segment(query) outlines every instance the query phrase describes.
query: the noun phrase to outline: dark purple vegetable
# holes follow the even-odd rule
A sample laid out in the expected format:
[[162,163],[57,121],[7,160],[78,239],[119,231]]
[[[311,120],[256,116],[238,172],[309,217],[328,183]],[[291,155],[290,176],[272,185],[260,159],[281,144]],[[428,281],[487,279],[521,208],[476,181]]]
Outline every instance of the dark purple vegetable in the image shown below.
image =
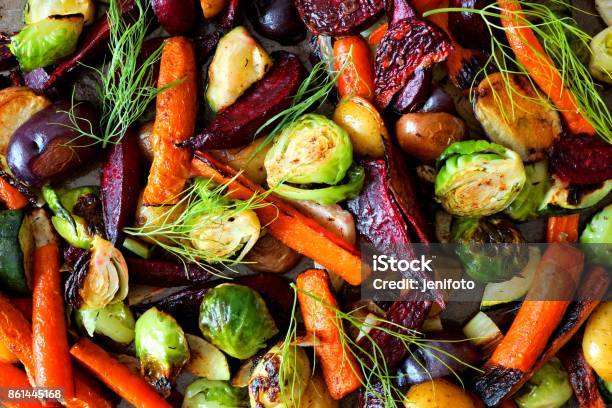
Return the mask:
[[6,70],[16,66],[17,62],[10,50],[9,47],[11,35],[7,33],[0,32],[0,71]]
[[[49,181],[59,181],[68,175],[92,162],[99,153],[98,144],[93,144],[91,139],[78,133],[74,128],[75,125],[84,131],[97,133],[97,115],[93,106],[86,102],[79,102],[73,106],[67,101],[59,101],[38,112],[14,132],[8,144],[7,155],[8,164],[15,177],[21,181],[34,185],[40,185]],[[69,112],[73,108],[75,124],[71,122]]]
[[416,17],[416,13],[405,0],[390,0],[387,12],[390,20],[389,27],[382,39],[377,50],[375,68],[375,103],[381,109],[386,108],[398,92],[403,89],[415,71],[419,68],[427,68],[438,62],[444,61],[450,53],[451,45],[447,35],[435,25]]
[[427,68],[418,68],[407,81],[403,88],[395,96],[392,105],[393,110],[401,114],[415,111],[426,101],[430,90],[431,82],[431,70]]
[[100,199],[97,194],[91,193],[79,196],[72,210],[73,214],[86,220],[86,226],[91,235],[97,235],[106,238],[105,225],[103,217],[102,204]]
[[108,240],[114,244],[121,241],[123,237],[122,229],[132,221],[138,202],[142,172],[142,155],[138,143],[138,135],[131,128],[118,144],[112,144],[107,153],[101,172],[101,192],[105,229]]
[[82,299],[79,292],[83,284],[88,271],[91,257],[90,252],[84,251],[79,256],[74,265],[72,273],[69,276],[65,283],[65,289],[64,296],[67,303],[78,309],[82,306]]
[[33,70],[24,74],[24,79],[25,85],[34,90],[40,91],[44,90],[47,83],[51,77],[44,68],[39,68],[34,70]]
[[274,40],[284,45],[296,44],[305,38],[306,32],[306,28],[301,20],[296,8],[292,0],[252,0],[252,13],[248,13],[251,22],[254,28],[260,35]]
[[240,0],[230,0],[228,5],[220,19],[220,27],[224,29],[229,29],[233,27],[236,23],[236,18],[239,6],[240,6]]
[[439,86],[435,86],[421,108],[420,107],[419,112],[441,112],[448,113],[454,115],[456,114],[456,110],[454,102],[451,96]]
[[194,38],[194,42],[197,58],[198,56],[198,61],[202,63],[206,61],[216,48],[220,40],[223,35],[222,31],[217,30],[211,33],[201,36],[197,36]]
[[147,285],[159,287],[172,287],[188,285],[196,283],[203,283],[209,281],[213,276],[209,271],[195,264],[185,264],[162,260],[153,260],[134,258],[126,258],[127,263],[130,275],[130,281],[137,284]]
[[550,163],[554,174],[566,181],[576,184],[598,184],[604,182],[612,177],[612,145],[598,138],[587,135],[564,135],[554,143],[550,152]]
[[194,0],[152,0],[151,2],[154,13],[161,26],[171,35],[178,35],[183,34],[191,30],[195,24],[196,10],[196,5]]
[[382,13],[385,4],[385,0],[293,0],[303,21],[312,33],[336,36],[355,34],[374,21]]
[[399,386],[406,386],[412,384],[428,381],[434,378],[442,377],[453,374],[453,371],[458,373],[466,369],[466,364],[474,364],[480,359],[480,355],[472,345],[461,335],[442,332],[443,333],[434,333],[427,335],[423,343],[424,347],[415,347],[412,352],[402,363],[397,372],[397,382]]
[[[455,40],[462,46],[466,48],[478,49],[482,49],[486,50],[490,49],[490,34],[482,17],[477,14],[463,11],[465,12],[454,12],[448,13],[448,22],[451,33]],[[449,7],[460,8],[482,9],[487,5],[491,3],[491,0],[449,0]]]
[[217,115],[213,121],[199,134],[178,145],[193,149],[223,149],[239,147],[251,142],[257,129],[272,117],[287,108],[305,76],[305,70],[297,55],[281,51],[273,54],[274,64],[262,79],[256,83],[250,88],[234,103]]

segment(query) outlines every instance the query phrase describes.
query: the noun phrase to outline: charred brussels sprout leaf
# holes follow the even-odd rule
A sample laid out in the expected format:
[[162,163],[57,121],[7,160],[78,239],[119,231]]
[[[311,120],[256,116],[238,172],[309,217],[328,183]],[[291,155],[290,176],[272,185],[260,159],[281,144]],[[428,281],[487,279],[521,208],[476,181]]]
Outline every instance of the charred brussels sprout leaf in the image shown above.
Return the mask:
[[530,220],[538,217],[538,209],[551,185],[551,181],[546,162],[542,161],[531,164],[525,165],[526,181],[524,186],[516,198],[509,207],[506,207],[505,214],[515,220],[520,222]]
[[76,312],[76,319],[78,324],[83,326],[88,335],[92,336],[96,333],[107,337],[120,344],[128,344],[133,341],[135,334],[135,320],[129,307],[122,302],[109,305],[101,309],[88,309],[84,308],[80,309]]
[[540,368],[523,388],[520,396],[515,399],[520,408],[561,408],[570,399],[573,393],[572,389],[569,383],[567,374],[563,369],[558,359],[554,358]]
[[529,259],[528,247],[522,244],[524,240],[521,233],[508,221],[501,219],[484,219],[463,218],[455,221],[451,233],[453,242],[457,243],[456,252],[463,264],[467,274],[474,279],[481,282],[499,282],[507,280],[522,270],[526,266]]
[[502,211],[510,205],[518,195],[525,184],[526,178],[525,170],[520,155],[500,145],[481,140],[456,142],[447,148],[438,159],[437,166],[439,170],[435,183],[435,194],[436,198],[448,212],[454,215],[464,217],[476,217],[489,215]]
[[77,42],[83,27],[84,20],[82,15],[72,15],[68,16],[52,16],[32,24],[26,26],[17,34],[11,38],[10,49],[17,59],[22,70],[26,72],[53,64],[60,59],[73,53],[76,48]]
[[227,381],[218,381],[203,379],[198,379],[189,385],[185,392],[185,396],[182,408],[231,408],[248,407],[248,402],[246,389],[236,388],[232,387]]
[[600,263],[608,266],[612,266],[612,248],[609,247],[612,242],[612,203],[596,214],[585,228],[580,237],[580,243],[584,244],[584,249],[591,262]]
[[208,291],[204,297],[200,306],[199,325],[204,337],[220,349],[233,357],[240,359],[247,359],[266,346],[266,341],[279,332],[276,325],[262,297],[255,291],[245,286],[233,284],[222,284]]
[[135,347],[136,353],[141,363],[141,370],[148,382],[165,395],[169,395],[171,384],[190,358],[190,354],[187,341],[184,332],[173,317],[153,307],[145,312],[136,322],[135,329]]

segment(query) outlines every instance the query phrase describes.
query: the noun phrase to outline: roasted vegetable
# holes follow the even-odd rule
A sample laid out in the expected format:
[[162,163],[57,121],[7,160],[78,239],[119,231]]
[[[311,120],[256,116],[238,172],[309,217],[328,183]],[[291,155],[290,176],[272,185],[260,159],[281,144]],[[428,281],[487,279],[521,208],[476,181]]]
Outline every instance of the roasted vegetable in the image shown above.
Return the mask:
[[596,184],[605,182],[612,178],[612,162],[610,159],[612,156],[612,145],[596,137],[591,137],[587,135],[569,135],[560,138],[554,145],[550,153],[550,164],[554,174],[564,181],[576,184]]
[[551,185],[550,176],[548,170],[548,164],[545,160],[525,165],[526,182],[516,198],[503,212],[514,220],[521,222],[537,218],[538,214],[538,209],[543,201],[545,196]]
[[340,403],[332,398],[326,385],[322,377],[319,373],[315,373],[310,379],[306,388],[300,399],[300,408],[338,408]]
[[31,266],[29,259],[31,257],[33,248],[24,241],[27,239],[26,232],[28,227],[27,220],[24,219],[24,212],[21,210],[6,210],[0,212],[0,280],[3,286],[9,291],[16,294],[27,294],[28,288],[26,273],[30,273],[32,271],[26,271],[26,266]]
[[285,245],[280,241],[269,234],[260,237],[256,243],[243,259],[247,267],[257,272],[280,273],[278,274],[287,272],[297,265],[301,258],[300,254]]
[[494,73],[482,80],[478,86],[474,106],[474,112],[489,138],[493,141],[517,152],[524,161],[536,161],[544,158],[545,152],[562,133],[561,121],[557,112],[542,95],[536,92],[531,82],[524,76],[517,75],[506,77],[499,73]]
[[266,172],[264,164],[265,157],[272,145],[264,143],[266,137],[262,137],[243,147],[231,149],[215,150],[208,152],[213,156],[237,171],[241,171],[255,183],[260,185],[265,183],[266,177]]
[[470,339],[470,343],[483,350],[483,355],[488,357],[503,337],[502,332],[493,320],[488,315],[481,311],[479,311],[473,318],[469,320],[462,330],[466,338]]
[[204,17],[208,19],[215,17],[219,14],[228,6],[229,0],[200,0],[200,3]]
[[153,11],[159,23],[169,34],[174,36],[186,33],[195,25],[196,17],[196,4],[195,0],[153,0],[151,2]]
[[213,111],[218,112],[233,104],[248,88],[263,77],[272,64],[272,60],[265,50],[250,34],[245,27],[240,26],[234,29],[221,38],[212,61],[208,69],[208,84],[206,94],[207,101]]
[[607,266],[612,266],[612,250],[609,246],[612,242],[612,204],[610,204],[593,216],[593,217],[580,236],[580,243],[585,244],[583,247],[587,254],[587,258],[592,262],[603,264]]
[[310,367],[308,356],[300,346],[280,343],[271,348],[259,361],[251,374],[248,387],[250,403],[252,407],[272,408],[281,406],[289,408],[298,408],[303,394],[308,386],[310,375]]
[[210,290],[205,294],[200,307],[199,325],[204,337],[223,351],[235,358],[244,359],[251,357],[259,350],[265,347],[265,341],[277,334],[278,330],[264,301],[258,293],[245,286],[233,284],[222,284]]
[[198,379],[189,385],[185,391],[185,398],[183,402],[182,408],[233,408],[248,407],[248,401],[247,394],[245,389],[232,387],[228,382],[222,381],[216,381],[205,379]]
[[306,32],[306,28],[302,22],[295,6],[291,0],[257,0],[252,2],[251,8],[253,12],[247,14],[254,28],[260,35],[274,40],[284,45],[289,45],[297,43],[304,39]]
[[[35,185],[41,185],[48,181],[58,181],[93,160],[98,152],[98,146],[91,143],[90,139],[81,136],[81,132],[90,132],[97,133],[97,120],[95,111],[91,105],[86,102],[80,102],[72,106],[68,101],[59,101],[37,112],[13,133],[7,149],[7,162],[13,174],[21,181]],[[69,111],[74,115],[75,123],[73,123]],[[74,130],[75,125],[80,131]]]
[[578,210],[589,208],[594,206],[607,197],[612,189],[612,178],[604,182],[586,185],[569,183],[556,176],[552,176],[552,184],[546,193],[537,211],[542,214],[550,214],[570,212],[574,212]]
[[449,407],[460,408],[473,408],[476,406],[469,394],[460,387],[444,379],[436,379],[412,386],[406,395],[404,402],[404,407],[409,408]]
[[128,306],[121,302],[117,302],[106,306],[100,309],[92,309],[82,308],[76,311],[76,320],[85,330],[90,337],[93,337],[94,333],[105,336],[118,343],[123,344],[129,344],[134,340],[135,332],[135,320]]
[[163,287],[167,286],[171,287],[187,285],[206,282],[210,280],[212,276],[209,271],[195,264],[183,264],[179,262],[174,262],[162,260],[148,259],[127,258],[126,260],[130,273],[130,280],[135,283],[145,285],[151,285],[159,287]]
[[383,139],[388,139],[389,137],[385,124],[378,110],[367,100],[358,96],[351,96],[341,100],[336,107],[332,119],[347,132],[351,139],[354,151],[356,155],[377,159],[384,157],[384,148]]
[[592,75],[599,80],[608,83],[612,83],[612,27],[608,27],[592,38],[590,45],[591,50],[589,68]]
[[9,141],[13,133],[34,114],[50,105],[50,101],[46,97],[38,95],[28,88],[22,87],[9,87],[4,89],[0,90],[0,155],[6,155]]
[[610,4],[608,0],[595,0],[595,4],[598,12],[601,17],[608,26],[612,25],[612,7],[610,7]]
[[440,202],[447,212],[457,216],[472,217],[490,215],[501,211],[508,207],[518,195],[525,184],[526,178],[524,167],[520,156],[515,152],[500,145],[480,140],[458,142],[451,145],[442,153],[437,162],[438,172],[435,184],[435,192],[436,200]]
[[338,95],[342,98],[353,95],[372,100],[374,96],[374,67],[371,49],[366,41],[359,35],[337,38],[333,45],[334,61],[334,65],[335,71],[339,72],[337,80]]
[[296,0],[295,4],[303,21],[312,33],[317,34],[323,34],[333,36],[339,36],[358,33],[361,28],[373,22],[384,9],[385,3],[383,0],[359,0],[347,3],[343,2],[337,4],[329,0]]
[[170,242],[164,237],[158,236],[157,234],[151,235],[152,232],[159,230],[161,226],[171,223],[177,220],[177,219],[185,209],[185,205],[181,203],[173,205],[164,205],[156,206],[143,204],[142,195],[141,195],[138,201],[136,210],[134,223],[136,227],[141,228],[143,232],[149,232],[140,238],[148,242],[154,243],[158,242],[167,243]]
[[251,87],[230,106],[218,114],[212,122],[204,129],[202,133],[180,144],[180,146],[195,149],[220,149],[240,147],[252,141],[255,133],[265,122],[291,105],[292,98],[296,93],[305,75],[304,67],[296,55],[281,51],[271,55],[275,62],[263,78]]
[[189,334],[185,334],[189,346],[190,354],[190,358],[185,368],[186,371],[196,376],[210,380],[223,380],[225,381],[230,379],[230,370],[226,356],[217,348],[205,340],[200,337]]
[[[464,11],[448,13],[448,22],[449,28],[455,40],[463,47],[470,49],[482,49],[486,50],[490,48],[490,32],[481,16],[468,10]],[[457,7],[469,9],[482,9],[491,3],[491,0],[450,0],[448,3],[449,7]]]
[[569,383],[567,374],[564,370],[559,360],[555,358],[551,360],[538,370],[534,375],[527,383],[524,388],[515,399],[520,408],[561,408],[570,399],[573,393]]
[[574,396],[580,407],[603,408],[606,402],[598,388],[598,378],[591,367],[586,362],[579,343],[573,342],[562,349],[558,356],[567,372],[569,378],[569,382],[574,392]]
[[417,68],[400,91],[396,94],[391,103],[392,108],[396,113],[403,114],[413,112],[419,109],[427,101],[430,91],[432,79],[432,69],[428,68]]
[[452,232],[452,239],[457,245],[456,251],[463,264],[465,272],[472,278],[481,282],[501,282],[509,279],[519,273],[527,264],[529,258],[527,245],[522,245],[525,241],[520,231],[506,220],[499,218],[488,219],[460,218],[454,222]]
[[17,34],[11,38],[11,42],[10,49],[17,59],[22,70],[26,72],[53,64],[62,58],[67,56],[74,52],[76,48],[78,39],[82,31],[84,19],[82,15],[56,16],[48,17],[35,23],[30,24],[25,27]]
[[603,380],[608,382],[612,380],[612,302],[602,302],[593,313],[590,317],[586,326],[582,343],[582,347],[585,359],[588,363]]
[[147,381],[159,391],[164,394],[169,395],[171,384],[190,358],[189,347],[183,331],[172,316],[160,311],[155,308],[151,308],[138,318],[135,325],[135,347],[136,353],[141,363],[141,371]]
[[450,145],[456,142],[463,140],[467,132],[467,129],[463,121],[457,117],[444,112],[436,113],[408,113],[402,116],[396,124],[396,136],[399,144],[404,151],[410,155],[424,162],[433,162]]
[[26,3],[24,11],[24,21],[26,25],[38,22],[52,16],[61,16],[79,14],[83,16],[85,25],[89,25],[94,21],[95,15],[95,6],[93,0],[28,0]]

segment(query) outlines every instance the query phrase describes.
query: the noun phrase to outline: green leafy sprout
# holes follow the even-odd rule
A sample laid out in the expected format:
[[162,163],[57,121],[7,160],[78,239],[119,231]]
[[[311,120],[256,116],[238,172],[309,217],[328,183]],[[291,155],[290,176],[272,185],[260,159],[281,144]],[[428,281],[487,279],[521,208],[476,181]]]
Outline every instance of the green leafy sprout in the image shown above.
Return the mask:
[[[489,67],[494,65],[498,69],[506,86],[506,91],[511,101],[516,97],[527,98],[518,92],[511,86],[510,75],[522,75],[528,78],[535,91],[539,92],[537,86],[530,77],[528,71],[515,57],[511,47],[496,36],[500,31],[504,33],[508,30],[500,24],[498,19],[511,18],[519,23],[519,27],[529,28],[535,33],[546,52],[545,56],[531,44],[524,43],[538,54],[551,59],[560,74],[565,88],[572,92],[579,110],[602,138],[612,144],[612,116],[606,103],[598,92],[599,87],[594,81],[588,70],[574,50],[576,46],[590,50],[591,36],[577,26],[574,19],[568,16],[560,16],[554,12],[554,9],[564,8],[587,13],[571,5],[565,0],[549,0],[548,5],[526,0],[513,0],[520,4],[522,10],[511,12],[511,16],[502,16],[502,9],[494,2],[480,9],[466,8],[442,8],[426,11],[422,17],[427,17],[438,13],[461,12],[473,13],[481,16],[491,37],[491,53],[486,63],[475,78],[486,77]],[[500,108],[503,106],[500,97],[494,93],[494,97]],[[501,109],[504,115],[512,115],[514,112],[505,112]],[[478,84],[473,82],[471,88],[475,89]]]

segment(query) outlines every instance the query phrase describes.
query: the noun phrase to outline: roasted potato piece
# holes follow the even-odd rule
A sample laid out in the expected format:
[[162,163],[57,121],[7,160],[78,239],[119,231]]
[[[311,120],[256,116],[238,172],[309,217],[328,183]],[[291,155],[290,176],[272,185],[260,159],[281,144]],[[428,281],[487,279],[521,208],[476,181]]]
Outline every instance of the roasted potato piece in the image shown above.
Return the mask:
[[154,121],[150,121],[141,125],[138,131],[138,143],[142,153],[144,157],[149,164],[152,163],[154,156],[151,137],[153,131]]
[[13,132],[37,112],[50,105],[50,101],[46,97],[38,95],[26,87],[10,87],[0,90],[0,154],[5,155],[10,138]]
[[466,408],[475,408],[476,405],[470,396],[460,387],[444,379],[439,378],[431,381],[418,384],[412,386],[406,395],[404,406],[407,408],[420,408],[443,407]]
[[320,373],[316,373],[311,378],[305,391],[300,400],[300,408],[339,408],[339,402],[334,400],[329,393],[329,391]]
[[364,156],[374,158],[380,158],[384,157],[383,139],[388,138],[388,133],[383,120],[376,108],[368,101],[358,96],[352,96],[342,100],[337,106],[333,115],[332,119],[349,134],[355,153],[359,156]]
[[536,161],[544,158],[545,150],[550,147],[562,132],[562,126],[558,113],[542,95],[535,90],[527,78],[517,75],[510,75],[508,85],[500,73],[495,73],[486,77],[478,86],[474,108],[475,115],[481,124],[491,141],[505,146],[517,152],[524,161]]
[[264,162],[266,154],[273,144],[271,142],[253,157],[253,154],[266,137],[262,137],[247,146],[233,149],[217,150],[208,151],[212,156],[227,164],[235,170],[243,170],[245,175],[254,182],[258,184],[263,184],[266,180],[266,170],[264,166]]
[[268,233],[258,240],[254,247],[249,251],[243,260],[246,262],[248,267],[253,270],[258,272],[277,273],[285,273],[295,266],[299,261],[301,257],[299,253],[288,247]]

